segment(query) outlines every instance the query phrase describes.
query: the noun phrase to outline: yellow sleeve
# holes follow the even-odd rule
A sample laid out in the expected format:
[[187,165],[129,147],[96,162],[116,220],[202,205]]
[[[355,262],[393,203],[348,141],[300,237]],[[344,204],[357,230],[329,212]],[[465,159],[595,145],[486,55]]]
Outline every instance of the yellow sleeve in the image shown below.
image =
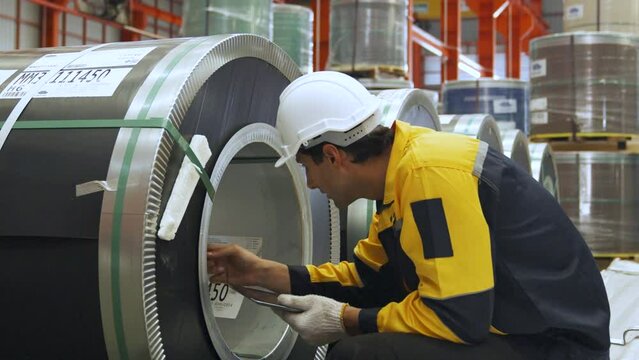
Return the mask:
[[399,302],[390,303],[377,311],[375,325],[365,318],[375,313],[375,309],[363,310],[359,320],[369,331],[418,333],[455,342],[475,343],[481,341],[488,334],[492,317],[494,281],[489,228],[483,216],[478,193],[478,179],[469,172],[445,167],[423,167],[408,171],[404,176],[398,174],[397,182],[400,186],[397,218],[403,222],[399,239],[401,250],[406,256],[402,268],[411,270],[410,274],[404,275],[404,280],[415,285],[407,287],[417,289]]
[[392,270],[387,267],[388,259],[384,250],[377,237],[378,216],[374,215],[369,232],[369,237],[358,242],[354,252],[354,262],[342,262],[338,264],[327,263],[317,266],[313,265],[299,266],[289,266],[292,293],[299,295],[310,294],[317,294],[329,297],[361,308],[382,306],[397,298],[392,295],[397,293],[392,277]]

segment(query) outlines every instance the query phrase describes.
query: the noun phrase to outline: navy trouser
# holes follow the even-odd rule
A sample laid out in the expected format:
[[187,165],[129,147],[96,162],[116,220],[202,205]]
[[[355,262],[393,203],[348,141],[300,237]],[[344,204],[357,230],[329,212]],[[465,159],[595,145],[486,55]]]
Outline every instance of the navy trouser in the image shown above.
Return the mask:
[[490,334],[485,341],[477,345],[463,345],[414,334],[392,333],[371,333],[373,334],[360,335],[346,338],[334,344],[328,353],[326,360],[412,360],[416,359],[435,360],[557,360],[569,359],[582,360],[588,359],[597,360],[609,359],[607,354],[586,354],[574,348],[553,340],[519,336],[503,336]]

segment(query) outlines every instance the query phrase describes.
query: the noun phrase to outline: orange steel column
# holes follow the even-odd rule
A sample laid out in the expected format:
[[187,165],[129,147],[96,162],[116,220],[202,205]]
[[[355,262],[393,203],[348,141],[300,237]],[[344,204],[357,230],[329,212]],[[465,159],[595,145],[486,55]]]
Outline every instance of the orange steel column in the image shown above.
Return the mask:
[[447,50],[448,55],[442,58],[442,67],[441,69],[442,83],[446,80],[456,80],[458,76],[458,72],[459,52],[461,44],[461,15],[460,11],[459,0],[442,0],[441,21],[441,32],[444,45]]
[[[60,23],[60,11],[49,7],[42,7],[42,19],[43,25],[41,29],[41,47],[55,47],[59,45]],[[67,7],[68,0],[49,0],[50,3],[64,7]]]
[[507,77],[512,78],[520,78],[521,41],[520,40],[522,36],[521,27],[521,15],[522,11],[521,6],[521,0],[512,0],[511,4],[508,9],[508,13],[509,33],[508,40],[506,43],[507,67]]
[[423,53],[423,48],[418,44],[413,41],[409,48],[412,48],[411,61],[411,66],[410,71],[413,84],[415,88],[424,88],[425,84],[424,81],[424,77],[423,60],[424,62]]
[[311,0],[311,8],[314,13],[314,62],[314,71],[324,70],[326,68],[329,52],[330,11],[330,0]]
[[[135,28],[142,30],[145,30],[147,23],[146,15],[142,7],[138,6],[139,0],[131,0],[129,4],[132,10],[131,13],[131,25]],[[139,41],[141,38],[141,34],[137,33],[123,29],[120,36],[121,41]]]
[[478,22],[479,32],[477,49],[478,55],[478,61],[482,68],[482,77],[492,77],[494,73],[495,34],[495,23],[493,17],[493,13],[494,9],[493,4],[493,0],[480,0],[479,5]]

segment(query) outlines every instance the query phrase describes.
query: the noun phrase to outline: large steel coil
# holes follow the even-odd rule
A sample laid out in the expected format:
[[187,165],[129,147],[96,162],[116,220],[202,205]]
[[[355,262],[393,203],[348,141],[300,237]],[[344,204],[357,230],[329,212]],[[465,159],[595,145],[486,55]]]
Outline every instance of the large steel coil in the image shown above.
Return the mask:
[[[220,298],[232,291],[207,283],[205,252],[206,242],[232,242],[246,246],[264,257],[295,265],[311,262],[311,218],[309,198],[299,167],[292,163],[277,169],[272,165],[280,153],[280,140],[273,128],[280,92],[300,73],[296,64],[279,48],[260,36],[235,35],[111,44],[92,47],[33,49],[0,54],[0,81],[0,119],[4,121],[0,134],[13,126],[3,145],[0,135],[0,282],[3,295],[0,299],[0,357],[10,359],[166,359],[255,358],[277,359],[286,357],[297,336],[268,309],[245,301]],[[166,128],[137,127],[149,119],[166,119],[188,141],[196,134],[205,135],[213,155],[204,168],[217,192],[211,202],[202,183],[197,186],[173,241],[158,240],[156,231],[185,155]],[[77,197],[76,184],[99,184],[92,193]],[[223,316],[224,302],[237,309],[237,314]],[[104,119],[115,120],[116,125],[105,125]]]

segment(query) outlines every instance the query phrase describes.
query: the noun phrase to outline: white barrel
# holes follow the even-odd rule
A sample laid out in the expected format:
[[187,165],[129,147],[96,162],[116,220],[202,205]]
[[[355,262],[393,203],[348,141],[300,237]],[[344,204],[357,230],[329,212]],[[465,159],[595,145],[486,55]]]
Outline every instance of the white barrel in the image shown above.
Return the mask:
[[313,71],[313,12],[308,8],[303,6],[287,4],[273,4],[273,42],[284,49],[298,66],[303,74]]
[[441,129],[436,109],[431,96],[427,90],[417,89],[398,89],[396,90],[384,90],[377,93],[377,97],[385,101],[383,112],[382,124],[386,126],[391,126],[394,121],[398,119],[413,125],[425,127],[437,130]]
[[408,27],[407,14],[408,4],[407,0],[331,0],[330,5],[330,35],[329,68],[340,71],[354,72],[381,67],[386,67],[395,71],[405,74],[408,68],[407,57],[407,37]]
[[[298,336],[271,310],[238,298],[223,284],[209,284],[206,268],[207,242],[239,243],[264,257],[286,263],[305,264],[311,261],[311,211],[303,175],[294,161],[279,169],[272,166],[281,153],[281,139],[274,128],[280,92],[301,73],[285,52],[261,36],[250,35],[220,35],[208,37],[104,44],[99,46],[34,49],[0,53],[0,87],[0,115],[2,132],[11,129],[0,149],[0,285],[3,310],[0,343],[2,358],[152,359],[287,358]],[[156,232],[185,155],[173,138],[175,132],[147,125],[153,118],[170,122],[187,144],[194,135],[205,136],[213,157],[203,168],[216,190],[213,202],[199,180],[172,242],[157,239]],[[80,197],[75,186],[86,189],[88,184],[100,184]]]
[[556,199],[560,199],[559,179],[553,151],[548,143],[530,143],[528,145],[531,161],[531,170],[533,178],[540,182],[544,188],[550,192]]
[[440,115],[439,119],[443,131],[471,136],[487,143],[492,148],[500,153],[504,152],[499,128],[491,115],[485,114],[471,114],[467,115]]
[[501,129],[501,137],[503,146],[504,154],[511,159],[529,174],[532,172],[530,155],[528,145],[529,145],[528,140],[524,133],[518,129]]
[[582,132],[593,133],[611,133],[634,134],[639,133],[639,39],[635,36],[609,32],[577,32],[551,35],[533,39],[530,44],[531,112],[531,131],[532,135]]
[[591,250],[596,254],[617,254],[624,253],[635,254],[639,253],[639,191],[637,191],[639,182],[639,155],[620,152],[607,152],[585,151],[562,152],[558,151],[555,154],[562,195],[560,201],[563,208],[584,237]]
[[183,7],[183,16],[182,35],[187,36],[197,36],[223,34],[232,34],[243,33],[260,35],[272,40],[273,28],[273,13],[271,8],[272,0],[185,0]]
[[634,0],[564,0],[564,14],[563,23],[565,32],[578,31],[611,31],[635,34],[639,34],[639,2]]

